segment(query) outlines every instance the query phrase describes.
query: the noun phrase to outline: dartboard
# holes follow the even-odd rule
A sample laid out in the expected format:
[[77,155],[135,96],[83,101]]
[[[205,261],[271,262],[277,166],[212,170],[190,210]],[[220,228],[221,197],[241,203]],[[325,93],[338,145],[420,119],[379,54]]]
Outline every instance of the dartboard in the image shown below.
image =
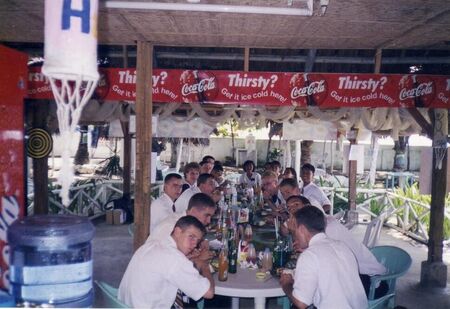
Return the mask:
[[29,157],[38,159],[43,158],[49,155],[52,150],[52,138],[50,134],[46,130],[37,128],[36,129],[32,129],[28,132],[27,151]]

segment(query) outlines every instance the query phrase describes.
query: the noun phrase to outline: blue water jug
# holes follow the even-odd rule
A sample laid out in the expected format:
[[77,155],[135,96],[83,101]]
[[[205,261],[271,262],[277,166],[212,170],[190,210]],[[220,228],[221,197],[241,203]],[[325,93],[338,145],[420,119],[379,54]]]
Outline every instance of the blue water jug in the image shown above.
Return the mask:
[[88,307],[92,305],[93,297],[92,275],[93,269],[91,243],[94,233],[94,227],[87,218],[67,215],[51,215],[43,216],[39,215],[24,218],[13,223],[8,230],[8,241],[10,245],[10,291],[18,303],[26,303],[39,305],[44,304],[49,304],[56,307]]

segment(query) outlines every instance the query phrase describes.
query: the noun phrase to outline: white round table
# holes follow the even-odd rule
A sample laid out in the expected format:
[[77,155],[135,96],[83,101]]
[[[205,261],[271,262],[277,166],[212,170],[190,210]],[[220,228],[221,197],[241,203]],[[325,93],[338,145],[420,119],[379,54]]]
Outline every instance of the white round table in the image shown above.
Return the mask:
[[228,274],[228,280],[223,282],[217,279],[217,274],[214,275],[215,283],[215,294],[219,295],[232,297],[232,309],[239,309],[239,298],[254,298],[255,305],[255,309],[261,309],[265,308],[266,297],[275,297],[286,296],[282,289],[277,278],[272,277],[264,281],[256,279],[256,270],[242,269],[238,267],[237,274]]

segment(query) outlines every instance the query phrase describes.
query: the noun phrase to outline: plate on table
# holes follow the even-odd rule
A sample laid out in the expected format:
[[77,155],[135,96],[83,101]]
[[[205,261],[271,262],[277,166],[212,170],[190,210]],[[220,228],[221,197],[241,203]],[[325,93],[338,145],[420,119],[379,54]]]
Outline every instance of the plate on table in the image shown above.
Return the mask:
[[216,250],[214,251],[220,250],[222,246],[222,242],[216,239],[209,241],[209,248],[212,250]]

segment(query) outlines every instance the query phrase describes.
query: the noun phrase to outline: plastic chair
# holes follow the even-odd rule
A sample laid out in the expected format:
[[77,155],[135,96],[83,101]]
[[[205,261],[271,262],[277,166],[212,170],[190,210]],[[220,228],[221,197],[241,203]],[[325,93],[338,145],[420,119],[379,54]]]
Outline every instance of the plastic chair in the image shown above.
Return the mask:
[[387,214],[383,213],[379,217],[375,218],[371,221],[367,227],[364,238],[363,243],[369,249],[373,247],[377,244],[386,215]]
[[[381,275],[376,275],[371,277],[371,282],[368,299],[369,303],[369,308],[385,308],[386,303],[388,308],[394,308],[395,300],[395,292],[396,280],[407,272],[411,265],[412,261],[411,257],[407,252],[400,248],[392,246],[379,246],[371,248],[371,251],[380,263],[386,267],[388,273]],[[386,281],[388,288],[387,294],[379,299],[374,299],[375,290],[381,281]]]
[[[129,308],[128,306],[119,301],[117,297],[118,289],[117,289],[102,281],[99,281],[95,280],[95,282],[102,292],[105,300],[105,304],[107,308]],[[203,298],[197,302],[197,309],[203,309],[204,307],[204,300]]]
[[118,289],[117,289],[102,281],[99,281],[95,280],[95,282],[102,292],[103,296],[104,296],[105,302],[106,307],[111,308],[128,308],[128,306],[119,301],[117,297]]

